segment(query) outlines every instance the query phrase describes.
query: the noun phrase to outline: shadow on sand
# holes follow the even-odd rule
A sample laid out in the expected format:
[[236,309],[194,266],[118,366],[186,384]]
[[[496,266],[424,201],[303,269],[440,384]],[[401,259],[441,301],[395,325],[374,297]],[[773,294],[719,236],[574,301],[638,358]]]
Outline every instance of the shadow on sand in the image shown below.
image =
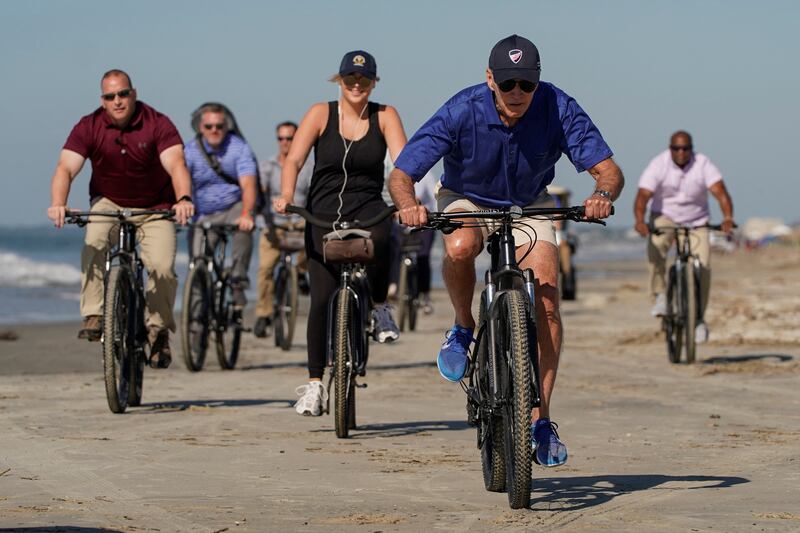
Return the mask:
[[224,407],[247,407],[271,404],[284,404],[288,407],[292,406],[295,401],[286,399],[212,399],[208,400],[183,400],[163,402],[144,403],[138,408],[133,408],[127,412],[134,414],[148,414],[153,413],[182,411],[192,409],[198,409],[203,410]]
[[701,361],[701,364],[733,364],[753,361],[772,360],[771,362],[783,363],[794,360],[794,356],[786,354],[745,354],[747,355],[725,356],[718,356],[707,358]]
[[615,498],[626,494],[650,490],[658,490],[679,491],[728,488],[743,483],[749,483],[748,479],[737,477],[692,475],[688,476],[672,476],[653,474],[651,475],[611,475],[534,479],[531,503],[531,508],[535,510],[549,510],[572,511],[584,509],[604,504]]
[[0,532],[5,532],[18,531],[22,533],[122,533],[122,530],[118,529],[110,529],[95,527],[65,526],[43,526],[39,527],[9,527],[11,528],[0,527]]
[[[464,421],[418,421],[416,422],[407,422],[376,424],[368,424],[358,425],[356,429],[350,431],[350,439],[364,439],[381,438],[414,435],[427,432],[440,431],[449,431],[470,429],[470,426]],[[310,432],[333,433],[334,429],[315,429]]]

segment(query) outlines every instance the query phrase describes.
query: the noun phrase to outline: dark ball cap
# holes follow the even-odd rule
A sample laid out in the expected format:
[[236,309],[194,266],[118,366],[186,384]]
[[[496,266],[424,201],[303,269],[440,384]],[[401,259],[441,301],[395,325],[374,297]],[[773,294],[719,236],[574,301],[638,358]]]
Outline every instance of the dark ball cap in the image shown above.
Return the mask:
[[515,34],[498,41],[491,51],[488,65],[493,74],[494,80],[499,83],[511,79],[521,79],[535,83],[539,82],[541,69],[539,52],[535,45],[529,40]]
[[370,54],[362,50],[357,50],[346,53],[342,59],[339,70],[339,75],[344,76],[350,74],[358,73],[365,77],[373,80],[377,78],[377,68],[375,58]]

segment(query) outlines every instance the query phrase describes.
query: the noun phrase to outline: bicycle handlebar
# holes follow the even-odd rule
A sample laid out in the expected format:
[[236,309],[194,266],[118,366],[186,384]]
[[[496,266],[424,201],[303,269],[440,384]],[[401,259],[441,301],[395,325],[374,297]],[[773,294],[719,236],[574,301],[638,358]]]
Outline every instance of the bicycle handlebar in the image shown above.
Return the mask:
[[[655,227],[651,225],[647,225],[650,232],[656,235],[663,234],[666,230],[688,232],[693,230],[702,229],[709,229],[715,231],[722,231],[722,224],[705,224],[697,226],[691,226],[685,225],[671,226]],[[734,224],[732,228],[738,228],[738,225]]]
[[79,226],[83,226],[92,222],[89,217],[97,216],[101,217],[114,218],[121,221],[126,220],[133,217],[147,215],[161,215],[161,219],[171,219],[175,216],[175,211],[171,209],[159,209],[155,210],[145,209],[130,209],[126,208],[124,209],[109,211],[68,211],[65,215],[65,224],[75,224]]
[[[585,206],[576,206],[556,208],[521,208],[514,205],[508,208],[483,210],[464,212],[429,212],[428,217],[428,223],[415,230],[424,230],[428,229],[439,230],[453,230],[463,226],[466,221],[460,219],[484,219],[505,220],[512,223],[523,217],[542,217],[554,220],[571,220],[577,222],[595,223],[605,226],[606,224],[603,220],[591,218],[585,218]],[[611,214],[615,213],[612,205]]]
[[287,212],[299,215],[313,225],[325,229],[350,229],[365,228],[373,226],[381,222],[393,214],[397,209],[393,206],[388,206],[375,216],[365,221],[356,220],[339,222],[322,220],[306,210],[307,209],[297,206],[289,205],[285,207]]

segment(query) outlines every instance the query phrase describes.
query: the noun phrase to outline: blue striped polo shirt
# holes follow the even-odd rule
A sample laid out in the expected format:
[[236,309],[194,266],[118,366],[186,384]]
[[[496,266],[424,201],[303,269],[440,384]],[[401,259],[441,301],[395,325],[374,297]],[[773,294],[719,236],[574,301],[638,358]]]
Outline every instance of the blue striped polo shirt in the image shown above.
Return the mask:
[[[197,215],[207,215],[226,210],[241,200],[242,196],[241,189],[238,185],[228,183],[212,169],[200,151],[196,139],[192,139],[185,145],[185,158],[192,180],[192,195]],[[245,140],[235,134],[229,133],[216,151],[212,149],[205,140],[202,140],[205,150],[220,162],[221,169],[229,176],[239,179],[244,176],[258,176],[255,155]]]

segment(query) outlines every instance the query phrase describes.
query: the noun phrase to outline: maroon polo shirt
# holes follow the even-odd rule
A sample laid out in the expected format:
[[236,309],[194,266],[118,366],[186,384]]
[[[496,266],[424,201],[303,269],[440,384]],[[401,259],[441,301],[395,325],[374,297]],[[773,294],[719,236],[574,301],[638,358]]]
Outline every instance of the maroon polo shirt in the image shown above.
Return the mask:
[[166,149],[182,143],[179,133],[169,118],[142,102],[137,102],[133,117],[127,126],[121,129],[114,125],[102,107],[83,117],[72,130],[63,148],[77,153],[92,162],[92,173],[89,189],[91,201],[103,196],[123,207],[144,208],[170,208],[176,201],[175,195],[170,176],[160,163],[159,155]]

